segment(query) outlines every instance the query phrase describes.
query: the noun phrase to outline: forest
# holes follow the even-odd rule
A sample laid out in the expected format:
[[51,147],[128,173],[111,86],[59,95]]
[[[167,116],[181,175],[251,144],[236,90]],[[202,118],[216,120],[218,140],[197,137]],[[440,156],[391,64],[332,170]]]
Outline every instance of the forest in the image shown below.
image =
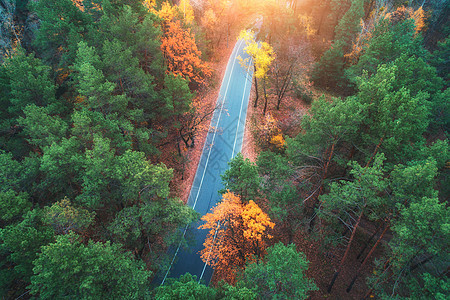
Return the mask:
[[[450,21],[450,0],[0,0],[0,299],[442,299],[450,297],[450,159],[448,135],[450,128]],[[237,58],[243,67],[254,69],[244,150],[228,162],[228,169],[222,175],[221,201],[202,217],[186,203],[186,190],[190,186],[216,104],[224,67],[237,40],[243,41],[250,59]],[[152,280],[172,263],[169,250],[181,242],[186,249],[192,241],[179,230],[200,219],[207,234],[200,256],[215,272],[209,284],[188,273],[157,286]]]

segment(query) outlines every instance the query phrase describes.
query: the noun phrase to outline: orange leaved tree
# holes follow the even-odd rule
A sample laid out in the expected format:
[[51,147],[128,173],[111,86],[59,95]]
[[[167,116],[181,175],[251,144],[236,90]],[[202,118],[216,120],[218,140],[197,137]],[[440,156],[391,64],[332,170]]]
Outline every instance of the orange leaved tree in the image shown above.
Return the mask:
[[244,267],[246,261],[255,257],[260,258],[264,253],[267,246],[266,241],[272,237],[267,232],[267,228],[273,228],[275,224],[269,218],[254,201],[250,200],[247,204],[243,203],[238,195],[228,191],[222,196],[222,200],[212,211],[201,218],[205,223],[198,228],[203,229],[210,229],[204,244],[204,248],[201,252],[201,257],[203,261],[214,268],[217,276],[231,283],[234,281],[233,269]]
[[205,84],[205,79],[212,75],[212,71],[209,65],[201,59],[202,52],[197,47],[194,35],[191,30],[187,25],[192,22],[193,16],[190,12],[191,8],[184,3],[181,7],[171,6],[168,2],[164,2],[159,12],[149,4],[149,9],[157,14],[161,18],[162,22],[161,26],[163,33],[161,40],[161,47],[167,66],[167,73],[181,76],[187,79],[192,83],[198,85]]

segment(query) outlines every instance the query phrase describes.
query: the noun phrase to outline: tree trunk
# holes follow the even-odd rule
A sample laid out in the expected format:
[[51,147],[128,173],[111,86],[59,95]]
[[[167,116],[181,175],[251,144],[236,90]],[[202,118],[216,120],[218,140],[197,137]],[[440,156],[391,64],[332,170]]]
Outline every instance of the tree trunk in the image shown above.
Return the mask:
[[[255,96],[254,106],[256,109],[258,101],[259,97],[258,86],[258,82],[256,76],[254,76],[255,87],[255,91],[256,95]],[[256,67],[254,64],[254,72],[256,72]]]
[[422,260],[414,265],[412,267],[411,265],[410,271],[413,271],[414,270],[421,265],[429,261],[436,256],[434,255],[432,255],[426,258],[427,259]]
[[268,100],[267,98],[266,85],[265,79],[263,79],[263,86],[264,96],[265,102],[263,111],[263,115],[265,116],[267,108]]
[[376,229],[374,233],[373,233],[365,244],[361,251],[360,252],[357,257],[357,259],[359,259],[367,248],[370,243],[372,240],[376,235],[381,227],[381,223]]
[[328,293],[330,293],[335,282],[338,276],[341,271],[344,264],[349,253],[355,234],[360,222],[364,212],[364,208],[363,208],[360,214],[352,232],[350,239],[343,257],[342,258],[337,270],[336,270],[331,282],[327,290]]
[[[372,291],[373,293],[374,288],[371,288],[365,295],[362,299],[362,300],[366,300],[366,299],[370,298]],[[390,266],[390,261],[388,260],[385,264],[383,272],[387,270]],[[381,277],[378,277],[378,278],[374,285],[372,286],[377,286],[380,281]],[[388,280],[392,277],[394,273],[392,272],[383,282]]]
[[375,149],[372,155],[367,163],[365,167],[367,168],[370,164],[373,159],[377,153],[384,139],[385,135],[384,136],[380,138],[380,140]]
[[377,241],[370,251],[366,257],[363,262],[358,269],[350,284],[346,290],[348,294],[350,292],[355,282],[360,274],[361,270],[362,270],[369,259],[381,241],[384,235],[390,227],[391,226],[387,224],[385,228],[381,234]]

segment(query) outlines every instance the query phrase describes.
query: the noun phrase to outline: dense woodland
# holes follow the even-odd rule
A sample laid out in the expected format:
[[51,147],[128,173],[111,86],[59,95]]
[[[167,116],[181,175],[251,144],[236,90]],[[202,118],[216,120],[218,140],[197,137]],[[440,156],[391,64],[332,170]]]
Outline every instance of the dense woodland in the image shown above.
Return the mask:
[[[350,0],[191,0],[169,1],[153,0],[0,0],[0,294],[2,299],[36,298],[49,299],[308,299],[359,299],[373,297],[380,299],[447,299],[450,292],[449,271],[450,217],[449,113],[450,1]],[[168,280],[164,286],[153,287],[152,278],[171,263],[167,250],[181,240],[179,228],[199,219],[198,214],[180,200],[181,194],[173,187],[183,178],[192,148],[200,147],[199,134],[207,125],[215,106],[205,102],[203,97],[221,82],[213,67],[224,50],[233,47],[237,37],[243,38],[254,65],[251,131],[257,156],[254,162],[238,153],[223,176],[222,201],[205,216],[203,228],[210,231],[201,255],[215,270],[213,282],[207,287],[190,274]],[[322,255],[320,264],[301,251],[303,243],[309,243]],[[290,110],[292,102],[307,106],[307,110]],[[325,265],[332,266],[332,272],[314,273]],[[260,28],[252,28],[257,20],[262,20]],[[250,62],[240,59],[244,67]]]

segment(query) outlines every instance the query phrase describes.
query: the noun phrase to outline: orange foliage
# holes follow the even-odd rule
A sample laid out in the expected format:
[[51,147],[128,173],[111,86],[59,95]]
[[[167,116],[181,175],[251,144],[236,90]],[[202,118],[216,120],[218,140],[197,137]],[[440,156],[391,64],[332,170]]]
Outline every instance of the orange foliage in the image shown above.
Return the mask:
[[252,200],[247,204],[242,203],[240,197],[228,191],[224,194],[221,202],[212,211],[201,218],[205,223],[198,228],[203,229],[210,229],[204,244],[204,248],[201,252],[201,257],[203,261],[214,268],[218,277],[232,283],[234,280],[234,275],[232,271],[236,268],[242,268],[246,261],[255,257],[260,257],[264,252],[267,246],[265,241],[272,237],[266,232],[268,228],[273,228],[275,224],[270,219],[268,215],[262,211],[258,205]]
[[415,23],[415,29],[416,33],[420,32],[421,31],[425,28],[425,18],[426,20],[425,14],[422,8],[423,7],[418,8],[415,12],[411,7],[406,7],[402,6],[398,8],[397,9],[397,10],[391,13],[387,14],[387,17],[389,17],[390,21],[395,24],[396,23],[401,22],[409,18],[414,19]]
[[[212,75],[212,71],[208,63],[201,60],[201,52],[197,47],[194,35],[189,28],[183,28],[181,21],[176,18],[179,13],[179,9],[175,6],[171,6],[168,2],[164,2],[160,10],[156,12],[150,1],[147,5],[151,11],[155,12],[162,20],[162,25],[163,35],[161,39],[161,49],[167,63],[167,73],[171,73],[182,76],[197,84],[205,84],[205,79]],[[186,14],[185,22],[189,21]]]

